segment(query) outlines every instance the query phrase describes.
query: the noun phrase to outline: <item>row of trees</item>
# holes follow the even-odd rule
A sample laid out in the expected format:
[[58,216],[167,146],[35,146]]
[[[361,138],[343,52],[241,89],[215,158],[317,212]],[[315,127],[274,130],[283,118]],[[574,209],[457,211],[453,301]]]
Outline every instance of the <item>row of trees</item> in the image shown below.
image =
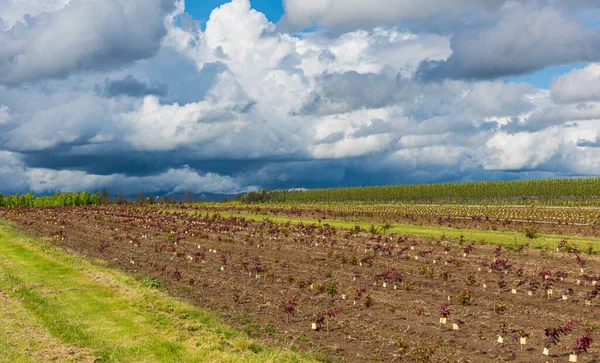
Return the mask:
[[17,194],[4,196],[0,192],[0,207],[25,207],[60,206],[69,206],[94,205],[103,204],[103,197],[96,192],[92,194],[87,191],[79,193],[58,193],[51,196],[43,196],[39,197],[29,193],[22,195]]
[[[10,195],[3,196],[0,192],[0,207],[39,207],[62,206],[77,206],[96,205],[119,204],[128,204],[133,202],[119,194],[113,199],[106,189],[102,189],[101,193],[96,192],[92,193],[86,191],[79,193],[57,193],[53,195],[43,196],[36,196],[31,193]],[[134,202],[139,205],[143,205],[159,203],[164,204],[173,202],[167,195],[160,198],[150,197],[146,197],[142,191]],[[185,199],[193,202],[193,195],[189,192]]]
[[470,201],[498,201],[518,204],[526,200],[530,201],[541,200],[551,203],[564,204],[561,200],[575,200],[584,204],[588,201],[597,201],[600,196],[600,178],[572,178],[473,182],[382,186],[347,188],[317,189],[309,190],[282,190],[251,192],[245,195],[238,196],[237,201],[249,203],[272,202],[308,203],[329,202],[409,202],[422,203],[437,202],[450,203],[454,201],[462,203]]

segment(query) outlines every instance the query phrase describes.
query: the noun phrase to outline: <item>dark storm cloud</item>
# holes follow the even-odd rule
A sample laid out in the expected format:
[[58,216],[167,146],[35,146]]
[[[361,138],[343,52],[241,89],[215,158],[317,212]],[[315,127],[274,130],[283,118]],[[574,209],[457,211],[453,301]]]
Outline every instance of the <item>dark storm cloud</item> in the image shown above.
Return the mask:
[[582,139],[578,140],[577,145],[579,147],[592,147],[599,148],[600,146],[600,135],[599,133],[596,137],[595,141],[584,139]]
[[491,79],[501,77],[521,75],[539,70],[549,66],[579,62],[591,62],[600,60],[600,29],[590,26],[586,27],[579,20],[556,8],[535,8],[515,3],[502,9],[495,22],[479,27],[468,27],[454,35],[451,41],[452,54],[446,61],[425,61],[420,64],[417,74],[418,79],[428,81],[446,78],[457,79]]
[[141,81],[130,75],[120,80],[106,80],[103,86],[98,88],[99,93],[106,97],[126,96],[135,97],[143,97],[148,95],[163,96],[167,94],[168,90],[166,85],[156,84],[150,84]]

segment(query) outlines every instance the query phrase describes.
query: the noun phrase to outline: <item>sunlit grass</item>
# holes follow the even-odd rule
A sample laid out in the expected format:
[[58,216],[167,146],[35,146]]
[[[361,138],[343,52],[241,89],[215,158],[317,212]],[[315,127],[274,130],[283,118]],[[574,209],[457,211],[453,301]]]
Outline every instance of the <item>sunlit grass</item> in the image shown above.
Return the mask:
[[[491,244],[501,244],[508,247],[528,243],[534,248],[555,249],[561,240],[566,239],[572,247],[587,251],[588,247],[592,246],[594,253],[600,253],[600,244],[597,238],[540,234],[534,239],[528,239],[524,233],[501,231],[489,231],[470,229],[462,229],[437,226],[425,226],[398,224],[391,224],[386,233],[436,239],[443,238],[447,240],[458,241],[463,236],[466,241],[476,241]],[[305,224],[328,224],[340,229],[353,229],[357,225],[364,231],[369,231],[372,224],[378,229],[382,226],[376,223],[357,221],[348,221],[324,219],[320,220],[314,219],[282,216],[236,213],[218,213],[224,217],[232,216],[243,217],[250,220],[260,221],[266,218],[278,223],[292,223],[297,224],[301,222]]]

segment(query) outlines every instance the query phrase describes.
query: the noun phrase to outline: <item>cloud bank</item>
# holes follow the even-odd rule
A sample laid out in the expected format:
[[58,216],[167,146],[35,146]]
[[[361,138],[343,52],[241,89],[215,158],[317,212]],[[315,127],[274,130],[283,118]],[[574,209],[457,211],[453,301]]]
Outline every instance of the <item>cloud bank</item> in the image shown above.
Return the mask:
[[[0,0],[0,158],[1,192],[44,192],[106,188],[123,194],[184,192],[237,193],[258,188],[327,187],[354,185],[582,175],[600,175],[600,153],[596,136],[600,131],[600,31],[581,16],[599,9],[595,1],[457,1],[395,2],[375,0],[365,9],[366,2],[285,0],[285,18],[276,25],[251,7],[249,0],[234,0],[213,10],[203,27],[186,12],[183,0],[80,0],[43,2]],[[549,90],[510,81],[506,76],[530,73],[550,66],[583,61],[585,66],[555,78]]]

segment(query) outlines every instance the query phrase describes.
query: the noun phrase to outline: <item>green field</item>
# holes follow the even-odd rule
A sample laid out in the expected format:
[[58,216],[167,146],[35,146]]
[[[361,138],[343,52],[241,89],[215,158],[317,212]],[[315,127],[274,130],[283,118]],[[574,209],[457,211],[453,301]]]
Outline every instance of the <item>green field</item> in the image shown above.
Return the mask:
[[279,190],[251,192],[243,196],[239,196],[236,200],[248,203],[266,202],[289,203],[374,203],[445,204],[522,205],[589,206],[600,206],[600,178],[595,178],[572,178],[471,182],[399,185],[320,189],[300,190]]
[[29,238],[0,220],[0,352],[0,362],[68,361],[141,362],[297,362],[311,361],[309,357],[286,350],[270,348],[258,341],[251,339],[242,332],[227,326],[216,316],[168,296],[165,292],[150,287],[148,282],[105,267],[102,261],[91,262],[65,253],[36,238]]

